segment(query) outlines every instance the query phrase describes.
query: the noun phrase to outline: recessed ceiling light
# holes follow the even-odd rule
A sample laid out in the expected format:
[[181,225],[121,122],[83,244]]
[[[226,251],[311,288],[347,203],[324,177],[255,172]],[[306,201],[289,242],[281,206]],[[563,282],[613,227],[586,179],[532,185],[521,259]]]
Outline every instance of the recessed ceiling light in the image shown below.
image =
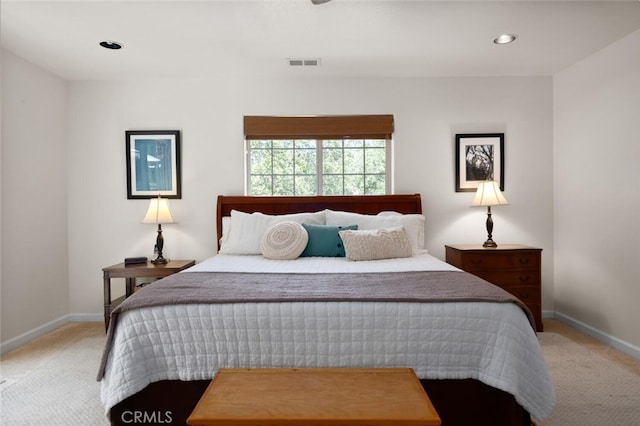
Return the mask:
[[513,34],[502,34],[492,41],[494,42],[492,43],[499,44],[507,44],[512,42],[516,40],[517,36]]
[[106,40],[99,43],[103,48],[115,50],[121,49],[123,47],[122,44],[118,43],[118,42]]

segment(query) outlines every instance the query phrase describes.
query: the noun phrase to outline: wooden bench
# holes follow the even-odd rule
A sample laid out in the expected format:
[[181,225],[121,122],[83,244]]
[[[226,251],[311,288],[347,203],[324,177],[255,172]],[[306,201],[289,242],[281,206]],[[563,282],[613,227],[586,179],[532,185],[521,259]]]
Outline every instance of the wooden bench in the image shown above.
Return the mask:
[[396,426],[407,425],[433,426],[442,425],[439,417],[413,370],[409,368],[354,369],[348,368],[268,369],[222,369],[217,373],[187,421],[190,426],[226,425],[230,426],[279,425],[293,426],[302,425],[324,426],[329,425],[364,425],[373,426],[392,425]]

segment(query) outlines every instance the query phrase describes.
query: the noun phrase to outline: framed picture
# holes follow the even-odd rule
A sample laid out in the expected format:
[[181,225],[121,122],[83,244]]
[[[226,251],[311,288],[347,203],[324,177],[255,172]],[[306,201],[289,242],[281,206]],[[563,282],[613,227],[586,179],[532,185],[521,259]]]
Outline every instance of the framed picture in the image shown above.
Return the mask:
[[476,190],[480,181],[493,180],[498,182],[502,191],[504,191],[504,133],[486,133],[482,134],[456,134],[456,192],[472,192]]
[[126,131],[127,199],[145,199],[154,198],[160,195],[166,198],[181,199],[180,133],[177,129],[169,131]]

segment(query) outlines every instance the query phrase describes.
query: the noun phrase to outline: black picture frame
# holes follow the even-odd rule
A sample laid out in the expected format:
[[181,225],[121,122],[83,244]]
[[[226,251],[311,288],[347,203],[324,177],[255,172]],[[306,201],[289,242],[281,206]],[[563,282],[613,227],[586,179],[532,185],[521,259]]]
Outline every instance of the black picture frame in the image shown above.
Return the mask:
[[125,132],[126,145],[127,199],[147,199],[154,198],[159,195],[165,198],[181,199],[181,155],[180,130],[131,130]]
[[504,133],[479,133],[475,134],[456,134],[455,138],[456,152],[455,168],[456,172],[455,184],[456,186],[456,192],[472,192],[476,191],[479,183],[488,180],[493,180],[499,183],[501,191],[504,191]]

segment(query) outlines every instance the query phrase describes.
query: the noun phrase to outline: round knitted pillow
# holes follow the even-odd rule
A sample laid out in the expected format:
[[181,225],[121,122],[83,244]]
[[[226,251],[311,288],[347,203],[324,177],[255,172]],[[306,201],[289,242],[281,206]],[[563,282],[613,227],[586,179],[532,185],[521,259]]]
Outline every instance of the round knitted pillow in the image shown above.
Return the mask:
[[265,258],[279,260],[289,260],[298,258],[305,248],[308,241],[308,236],[307,232],[301,224],[291,221],[283,221],[275,224],[268,228],[261,240],[261,252]]

